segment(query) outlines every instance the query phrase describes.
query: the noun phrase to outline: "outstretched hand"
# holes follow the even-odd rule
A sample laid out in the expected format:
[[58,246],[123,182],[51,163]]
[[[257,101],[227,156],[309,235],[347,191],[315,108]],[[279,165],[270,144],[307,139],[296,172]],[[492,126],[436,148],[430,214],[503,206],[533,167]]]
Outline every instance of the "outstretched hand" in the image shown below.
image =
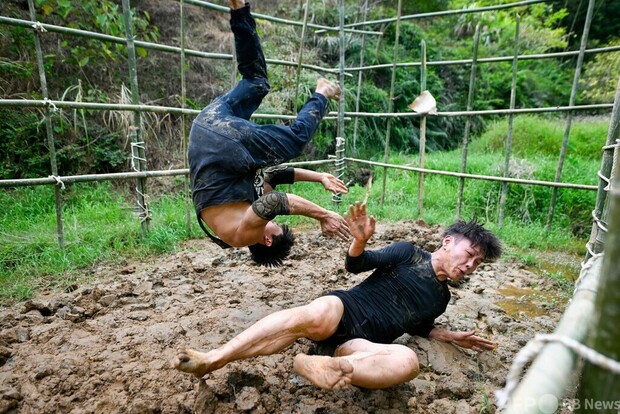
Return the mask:
[[451,342],[459,346],[464,348],[471,349],[476,352],[479,352],[496,349],[497,345],[491,341],[481,337],[475,335],[475,331],[460,331],[458,332],[452,332],[452,337]]
[[337,193],[347,193],[348,191],[346,184],[342,180],[337,178],[331,174],[327,173],[323,173],[321,178],[321,182],[325,189],[332,192]]
[[345,241],[349,240],[350,233],[349,228],[346,221],[338,214],[334,212],[328,211],[326,216],[320,220],[321,228],[322,232],[326,235],[330,237],[337,237]]
[[352,236],[356,240],[365,244],[375,232],[376,221],[373,216],[368,216],[366,210],[366,204],[360,204],[359,201],[354,204],[349,206],[349,214],[345,214],[344,217],[349,227]]

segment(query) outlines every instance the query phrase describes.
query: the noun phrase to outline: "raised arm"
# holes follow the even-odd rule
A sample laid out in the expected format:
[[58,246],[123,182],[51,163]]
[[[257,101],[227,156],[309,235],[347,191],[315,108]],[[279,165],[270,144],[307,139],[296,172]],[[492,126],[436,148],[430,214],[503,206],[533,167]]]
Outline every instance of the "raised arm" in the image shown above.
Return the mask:
[[312,182],[319,182],[323,185],[326,190],[338,193],[347,193],[348,189],[343,181],[328,173],[322,173],[310,170],[295,168],[295,182],[303,181]]
[[322,232],[328,236],[341,238],[342,240],[349,241],[350,232],[346,221],[337,213],[327,210],[308,200],[293,194],[287,194],[291,215],[301,215],[319,220]]
[[349,248],[348,255],[351,257],[358,257],[364,252],[367,242],[374,233],[376,224],[376,222],[373,216],[368,216],[366,210],[366,204],[361,204],[357,202],[349,207],[349,214],[345,214],[344,218],[348,224],[353,240]]
[[280,184],[290,184],[301,181],[312,182],[318,182],[322,184],[326,190],[338,193],[347,193],[348,189],[343,181],[328,173],[324,173],[298,168],[278,166],[265,170],[264,180],[264,187],[266,192],[270,192]]
[[445,342],[452,343],[460,347],[469,349],[478,352],[495,349],[498,345],[491,341],[475,335],[475,331],[452,331],[442,328],[438,328],[436,327],[431,330],[428,336],[429,338],[433,338]]

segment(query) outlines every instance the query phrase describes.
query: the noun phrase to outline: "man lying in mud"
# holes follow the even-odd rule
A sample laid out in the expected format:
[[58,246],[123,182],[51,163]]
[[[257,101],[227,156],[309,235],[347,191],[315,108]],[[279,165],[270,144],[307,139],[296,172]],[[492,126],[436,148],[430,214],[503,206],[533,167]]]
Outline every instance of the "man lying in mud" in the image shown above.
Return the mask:
[[419,369],[416,353],[407,346],[391,343],[405,333],[444,341],[479,352],[496,348],[494,343],[477,335],[472,331],[452,331],[434,326],[434,320],[445,311],[450,299],[448,280],[457,281],[473,272],[484,260],[491,261],[499,258],[502,252],[502,245],[495,235],[474,221],[468,222],[458,221],[445,230],[440,248],[432,253],[422,250],[410,242],[397,242],[378,250],[366,250],[366,245],[375,230],[375,218],[366,214],[366,206],[356,203],[345,217],[353,237],[344,265],[349,272],[357,273],[375,269],[367,279],[350,289],[332,291],[307,305],[273,313],[260,320],[224,345],[205,353],[189,349],[181,350],[171,363],[176,369],[201,377],[233,361],[280,352],[300,338],[307,338],[317,342],[317,349],[330,350],[329,356],[298,354],[294,359],[293,369],[320,388],[337,390],[349,384],[370,389],[386,388],[409,381],[417,376]]
[[[239,71],[243,77],[235,87],[209,104],[195,119],[191,129],[188,153],[193,200],[199,223],[208,236],[223,248],[249,246],[253,258],[256,262],[270,266],[279,265],[290,251],[294,238],[288,227],[275,224],[272,220],[278,215],[303,215],[318,220],[324,234],[348,240],[349,232],[345,221],[339,214],[327,210],[301,197],[272,190],[279,184],[291,184],[298,181],[320,182],[326,190],[339,193],[348,192],[344,182],[330,174],[294,168],[277,168],[263,172],[264,168],[278,165],[300,155],[304,147],[312,138],[327,109],[329,99],[339,99],[341,91],[339,86],[325,79],[319,79],[315,91],[305,104],[291,125],[259,125],[249,120],[270,89],[265,60],[254,20],[250,13],[250,5],[240,0],[230,0],[231,16],[230,22],[234,38]],[[210,233],[204,225],[203,221],[217,236]]]

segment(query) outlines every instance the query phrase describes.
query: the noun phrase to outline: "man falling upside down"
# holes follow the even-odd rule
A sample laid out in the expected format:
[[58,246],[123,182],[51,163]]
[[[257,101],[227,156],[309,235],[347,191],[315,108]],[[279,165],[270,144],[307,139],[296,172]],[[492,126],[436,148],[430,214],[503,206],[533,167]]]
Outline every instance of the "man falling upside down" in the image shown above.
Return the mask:
[[[231,28],[234,35],[239,71],[243,77],[235,87],[209,104],[195,119],[191,128],[188,154],[193,201],[200,225],[210,238],[223,248],[248,246],[256,263],[272,266],[279,265],[290,251],[294,238],[288,227],[278,225],[272,221],[277,215],[302,215],[318,220],[325,235],[348,240],[349,234],[345,221],[339,214],[325,209],[301,197],[272,190],[279,184],[291,184],[298,181],[320,182],[326,190],[341,193],[348,192],[344,182],[330,174],[295,168],[283,168],[267,169],[299,156],[306,145],[312,138],[327,109],[329,99],[338,99],[341,91],[339,86],[325,79],[319,79],[315,90],[290,126],[276,125],[261,125],[251,122],[250,118],[270,90],[265,60],[249,5],[241,0],[230,0]],[[211,234],[204,222],[215,235]]]
[[434,326],[434,320],[445,311],[450,299],[447,280],[457,281],[470,274],[485,260],[491,261],[501,257],[502,247],[496,236],[475,222],[458,221],[444,231],[441,247],[432,254],[402,240],[375,251],[364,250],[375,229],[375,219],[366,213],[366,206],[356,203],[345,217],[353,237],[344,265],[349,272],[357,273],[375,269],[367,279],[350,289],[333,291],[303,306],[275,312],[258,321],[223,346],[205,353],[189,349],[181,350],[171,363],[176,369],[201,377],[233,361],[280,352],[300,338],[307,338],[318,343],[320,348],[333,350],[329,356],[298,354],[294,359],[293,369],[320,388],[337,390],[349,384],[370,389],[386,388],[414,379],[419,371],[417,356],[409,347],[391,342],[405,333],[437,339],[479,352],[496,348],[494,343],[478,336],[472,331],[452,331]]

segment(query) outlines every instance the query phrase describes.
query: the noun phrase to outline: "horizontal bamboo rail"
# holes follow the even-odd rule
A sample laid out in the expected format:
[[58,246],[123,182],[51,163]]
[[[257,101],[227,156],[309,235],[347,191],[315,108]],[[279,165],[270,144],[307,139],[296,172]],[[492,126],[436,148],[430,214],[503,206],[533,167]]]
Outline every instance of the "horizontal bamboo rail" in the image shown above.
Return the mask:
[[[536,54],[517,55],[517,60],[527,60],[546,59],[562,57],[578,56],[581,51],[577,50],[576,51],[556,52]],[[472,63],[472,59],[460,59],[456,60],[430,61],[426,62],[426,66],[439,66],[462,65],[467,65]],[[392,63],[369,65],[365,66],[351,67],[346,68],[348,72],[354,72],[386,68],[392,68]],[[585,54],[590,54],[607,53],[620,51],[620,46],[609,46],[607,47],[595,48],[583,50]],[[476,63],[488,63],[509,62],[513,60],[515,56],[502,56],[498,57],[479,58]],[[395,67],[416,67],[421,66],[422,62],[404,62],[400,63],[396,63]]]
[[[76,29],[44,23],[37,22],[0,16],[0,24],[5,24],[30,28],[36,25],[38,29],[45,29],[46,31],[60,33],[89,38],[119,44],[126,45],[128,39],[121,37],[113,36],[95,32]],[[179,47],[159,44],[150,42],[135,40],[134,43],[136,47],[152,50],[181,54],[181,48]],[[185,48],[184,53],[188,56],[192,56],[213,59],[232,60],[233,56],[228,54],[204,52]],[[325,68],[314,65],[302,64],[303,68],[326,73],[338,73],[338,69]],[[266,59],[266,63],[287,66],[298,66],[297,62],[274,59]]]
[[[271,16],[252,12],[251,14],[256,18],[287,25],[303,27],[303,22],[295,21]],[[214,10],[222,11],[228,13],[230,9],[226,6],[219,5],[200,0],[183,0],[187,4],[191,4],[196,5]],[[309,23],[308,22],[307,27],[315,29],[321,29],[324,31],[336,31],[340,28]],[[366,34],[383,35],[383,32],[379,31],[360,30],[352,29],[345,29],[345,32],[361,34]]]
[[[465,14],[496,10],[519,7],[543,2],[546,0],[529,0],[521,2],[510,3],[499,5],[467,9],[449,10],[408,15],[400,17],[400,20],[408,20],[437,17],[460,14]],[[350,28],[363,26],[396,22],[397,18],[384,18],[386,19],[373,20],[345,25],[346,28]]]
[[[17,107],[36,107],[40,108],[53,107],[64,109],[94,109],[105,110],[149,112],[197,115],[201,110],[153,105],[139,105],[104,103],[77,102],[73,101],[39,100],[13,99],[0,99],[0,106]],[[613,108],[613,104],[593,104],[589,105],[562,106],[542,108],[528,108],[463,111],[454,111],[438,112],[434,115],[422,114],[413,112],[397,113],[344,112],[345,117],[351,118],[356,117],[377,117],[386,118],[434,116],[442,117],[499,115],[554,112],[601,110]],[[293,115],[263,114],[253,114],[251,118],[262,119],[276,119],[291,120],[297,117]],[[324,119],[337,119],[338,112],[331,111]]]
[[[16,179],[0,180],[0,187],[16,187],[57,184],[66,183],[89,182],[103,180],[120,180],[150,177],[159,177],[185,175],[189,173],[189,169],[176,169],[172,170],[116,173],[104,174],[96,174],[73,176],[51,176],[43,178]],[[503,182],[527,185],[534,185],[565,188],[592,191],[596,191],[598,187],[593,185],[543,181],[541,180],[529,180],[498,176],[489,176],[421,168],[377,162],[345,157],[344,160],[347,161],[387,168],[391,168],[404,170],[421,173],[491,181]],[[318,160],[316,161],[305,161],[286,163],[283,165],[295,166],[333,164],[335,160]]]

